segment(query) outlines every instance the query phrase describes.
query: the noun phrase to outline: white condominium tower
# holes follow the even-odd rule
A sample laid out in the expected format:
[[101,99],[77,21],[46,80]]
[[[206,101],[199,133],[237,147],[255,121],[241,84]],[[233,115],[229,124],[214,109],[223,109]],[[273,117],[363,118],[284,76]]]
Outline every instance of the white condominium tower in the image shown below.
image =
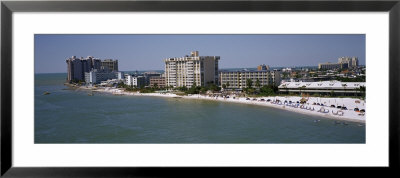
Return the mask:
[[199,56],[199,51],[192,51],[190,56],[170,58],[165,59],[165,81],[167,86],[174,87],[180,87],[185,86],[189,88],[194,84],[197,86],[206,86],[212,83],[218,86],[218,62],[221,58],[218,56]]

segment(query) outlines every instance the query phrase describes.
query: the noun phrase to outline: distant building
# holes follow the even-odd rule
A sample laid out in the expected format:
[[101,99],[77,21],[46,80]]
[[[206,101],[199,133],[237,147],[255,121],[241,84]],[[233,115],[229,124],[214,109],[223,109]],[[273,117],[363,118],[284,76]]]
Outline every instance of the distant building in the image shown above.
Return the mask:
[[311,95],[314,94],[319,94],[328,95],[332,93],[336,94],[337,95],[361,95],[363,94],[361,93],[366,91],[361,91],[361,87],[366,87],[365,82],[351,82],[329,81],[322,81],[320,82],[282,82],[282,83],[278,88],[280,93],[307,93]]
[[329,63],[321,63],[318,65],[318,69],[328,70],[337,69],[344,69],[348,68],[348,64],[346,63],[333,63],[327,62]]
[[[117,72],[118,70],[118,62],[116,61],[109,60],[101,61],[100,59],[89,56],[88,57],[84,59],[83,57],[79,58],[75,57],[77,56],[71,56],[73,57],[67,59],[66,61],[67,65],[67,81],[70,82],[86,81],[87,77],[86,73],[94,72],[99,73],[102,73],[97,75],[103,75],[103,73],[110,72]],[[98,80],[102,79],[102,77],[95,79]],[[106,74],[109,75],[116,75],[114,74]],[[113,63],[112,65],[108,63]],[[93,76],[92,79],[94,79]]]
[[358,67],[359,64],[358,59],[357,57],[342,57],[338,58],[338,63],[345,64],[349,65],[348,66],[348,68],[354,68]]
[[121,75],[123,75],[123,73],[121,72],[110,72],[107,70],[101,70],[93,69],[93,70],[89,72],[85,72],[85,83],[90,85],[91,84],[98,84],[104,81],[115,79],[118,80],[122,80]]
[[270,69],[269,65],[262,64],[262,65],[257,66],[257,70],[260,71],[265,70],[269,70]]
[[124,72],[116,72],[117,79],[120,80],[124,80],[124,75],[125,77]]
[[193,85],[202,86],[206,86],[211,83],[218,85],[218,63],[221,57],[217,56],[199,56],[199,51],[192,51],[190,56],[186,55],[185,57],[168,58],[164,60],[165,64],[165,80],[167,86],[178,87],[187,86],[185,87],[190,87]]
[[93,56],[89,56],[84,60],[86,60],[88,65],[86,66],[89,67],[85,70],[88,71],[89,71],[93,69],[101,70],[101,60],[97,58],[94,58]]
[[325,63],[321,63],[318,65],[318,69],[328,69],[326,70],[335,69],[341,69],[354,68],[358,67],[359,64],[358,59],[357,57],[342,57],[338,58],[338,63],[331,63],[329,62]]
[[101,62],[101,69],[105,70],[114,71],[118,71],[118,60],[106,59],[102,61]]
[[292,68],[284,68],[283,67],[282,72],[291,72],[292,70]]
[[136,85],[138,88],[145,87],[146,86],[145,81],[145,77],[141,76],[137,76],[139,77],[136,77],[136,83],[132,83],[134,84],[135,87],[135,85],[136,84]]
[[129,74],[125,74],[124,77],[124,84],[129,86],[133,86],[133,78],[132,80],[133,76]]
[[165,77],[155,76],[151,77],[150,78],[150,82],[149,86],[152,87],[154,87],[156,85],[161,88],[167,87],[166,86],[165,81]]
[[150,79],[153,77],[160,77],[162,74],[158,72],[144,72],[143,75],[145,78],[145,85],[148,86],[150,85]]
[[125,74],[124,79],[124,84],[129,86],[136,87],[141,88],[139,87],[144,87],[145,85],[145,78],[142,76],[133,76],[129,74]]
[[256,82],[258,78],[259,81],[261,86],[268,85],[273,85],[277,86],[280,84],[281,80],[280,76],[280,72],[275,70],[276,71],[232,71],[220,72],[221,82],[221,88],[223,84],[224,85],[226,86],[226,89],[239,90],[241,90],[247,87],[246,83],[247,79],[251,79],[252,81],[252,87],[256,87]]
[[84,66],[81,59],[77,58],[75,57],[77,56],[72,56],[72,57],[67,59],[66,61],[67,65],[67,79],[69,82],[76,81],[83,81],[84,79]]

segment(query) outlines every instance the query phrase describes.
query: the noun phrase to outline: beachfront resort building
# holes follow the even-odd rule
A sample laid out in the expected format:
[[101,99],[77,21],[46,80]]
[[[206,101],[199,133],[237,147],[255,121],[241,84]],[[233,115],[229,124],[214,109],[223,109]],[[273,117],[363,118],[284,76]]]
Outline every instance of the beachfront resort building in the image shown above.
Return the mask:
[[83,79],[83,70],[81,59],[77,58],[75,57],[77,56],[71,56],[73,57],[66,60],[67,66],[67,81],[82,81]]
[[156,87],[164,88],[166,86],[165,83],[165,77],[157,76],[152,76],[154,77],[150,77],[150,82],[149,86],[151,87],[158,86]]
[[251,78],[252,83],[252,87],[256,88],[256,81],[258,80],[261,86],[268,85],[273,85],[277,86],[281,83],[280,71],[274,70],[266,70],[260,71],[256,70],[258,71],[224,71],[220,72],[221,86],[223,85],[227,87],[224,89],[233,90],[242,90],[247,87],[246,81]]
[[75,57],[77,56],[71,56],[73,57],[67,59],[66,61],[67,65],[67,81],[70,82],[74,81],[75,82],[80,81],[84,81],[85,79],[85,72],[88,72],[92,70],[92,69],[96,69],[100,70],[101,62],[101,60],[90,56],[84,59],[83,57],[79,58]]
[[136,88],[144,87],[145,85],[145,78],[142,76],[136,76],[128,74],[125,74],[124,79],[124,84],[132,87],[138,87]]
[[101,62],[101,69],[105,70],[114,71],[118,71],[118,60],[106,59],[102,61]]
[[150,72],[144,72],[143,75],[145,78],[145,85],[148,86],[150,85],[150,79],[153,77],[160,77],[162,74],[158,72],[152,71],[148,71]]
[[94,69],[89,72],[85,72],[85,83],[89,85],[98,84],[104,81],[111,80],[116,79],[114,80],[122,81],[124,78],[124,74],[123,72],[119,72],[117,71],[111,72],[107,70],[100,70]]
[[218,84],[218,63],[221,57],[217,56],[199,56],[199,51],[194,51],[189,55],[181,57],[168,58],[164,60],[165,64],[165,82],[167,86],[176,87],[181,87],[185,86],[189,88],[193,85],[200,86],[206,86],[211,83]]
[[330,81],[323,81],[319,82],[282,82],[282,83],[278,88],[280,93],[284,94],[288,94],[292,93],[294,94],[298,93],[299,94],[306,93],[311,95],[315,94],[326,95],[330,95],[335,94],[333,95],[350,96],[361,96],[366,93],[365,92],[366,87],[365,82],[350,82]]
[[[67,81],[70,82],[75,82],[82,81],[82,82],[86,80],[86,73],[96,70],[96,72],[101,71],[103,72],[101,73],[110,72],[117,72],[118,70],[118,60],[114,61],[110,59],[102,61],[100,59],[89,56],[86,58],[80,57],[82,58],[77,58],[76,56],[72,56],[72,57],[67,59],[66,61],[67,65]],[[113,63],[112,68],[110,64],[110,63]]]

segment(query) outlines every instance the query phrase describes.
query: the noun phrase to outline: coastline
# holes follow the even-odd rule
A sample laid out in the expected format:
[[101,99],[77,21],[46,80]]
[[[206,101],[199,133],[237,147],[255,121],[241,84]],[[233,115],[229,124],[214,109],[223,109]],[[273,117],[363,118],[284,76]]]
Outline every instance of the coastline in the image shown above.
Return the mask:
[[[352,110],[341,110],[344,112],[343,116],[333,115],[331,111],[336,112],[341,109],[326,107],[323,108],[330,109],[328,113],[317,112],[321,107],[321,106],[309,104],[304,105],[309,108],[314,108],[314,111],[299,108],[294,108],[290,106],[285,105],[273,104],[270,102],[264,102],[269,98],[272,102],[274,99],[278,99],[283,100],[283,99],[292,100],[300,100],[302,97],[259,97],[257,101],[247,100],[243,97],[236,99],[226,98],[228,99],[218,98],[211,98],[203,96],[190,96],[183,97],[181,98],[192,99],[199,99],[216,101],[236,103],[243,104],[248,104],[261,106],[272,107],[274,108],[292,112],[299,113],[307,115],[318,116],[331,119],[338,120],[356,122],[361,123],[365,123],[365,116],[359,116],[358,113]],[[263,98],[265,101],[258,101]],[[310,98],[311,100],[317,98]]]
[[[246,97],[235,97],[234,95],[228,98],[218,97],[213,97],[197,94],[182,96],[170,93],[149,93],[129,92],[116,88],[97,88],[77,87],[77,89],[90,90],[96,92],[103,92],[115,95],[142,96],[167,97],[171,98],[194,99],[208,100],[233,103],[248,104],[270,107],[292,112],[308,115],[318,116],[335,120],[347,121],[351,122],[364,123],[366,122],[365,115],[359,115],[360,113],[353,110],[354,108],[363,109],[365,110],[365,101],[357,99],[351,98],[332,98],[312,97],[308,97],[304,105],[300,104],[297,104],[297,101],[301,101],[302,97],[293,96],[289,96],[283,97],[284,96],[268,97],[259,97],[254,100],[251,96],[250,100],[246,100]],[[339,108],[330,107],[331,105],[340,106],[346,106],[348,110],[343,110]],[[325,112],[318,112],[322,107]],[[324,106],[316,105],[316,103],[324,104]],[[265,101],[261,101],[262,98]],[[275,102],[279,100],[281,102]]]

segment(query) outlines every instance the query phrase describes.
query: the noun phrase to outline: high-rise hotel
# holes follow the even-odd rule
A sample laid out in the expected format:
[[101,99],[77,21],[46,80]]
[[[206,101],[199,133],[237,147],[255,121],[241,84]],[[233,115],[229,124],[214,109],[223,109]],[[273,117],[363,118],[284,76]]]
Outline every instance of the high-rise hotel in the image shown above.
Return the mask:
[[192,51],[190,55],[191,56],[187,55],[183,57],[168,58],[164,60],[165,62],[165,85],[172,87],[181,87],[183,86],[190,87],[195,84],[197,86],[206,86],[212,83],[218,85],[218,63],[221,57],[217,56],[199,56],[199,51]]
[[[76,56],[72,56],[72,57],[67,59],[66,61],[67,65],[67,80],[68,82],[72,82],[85,81],[85,82],[92,81],[97,81],[92,83],[100,82],[102,80],[107,80],[108,77],[105,78],[100,76],[106,76],[110,75],[107,73],[114,73],[118,72],[118,60],[114,60],[108,59],[103,61],[97,58],[90,56],[86,58],[80,57],[82,58],[77,58]],[[88,80],[89,76],[93,76],[92,79]],[[96,78],[94,74],[98,75],[96,80],[95,78]],[[111,77],[115,74],[110,74]]]
[[67,79],[69,82],[74,81],[84,81],[85,79],[85,72],[89,72],[93,69],[97,69],[100,70],[101,66],[101,60],[90,56],[84,59],[83,57],[79,58],[75,57],[77,56],[71,56],[73,57],[67,59],[66,61],[67,65],[67,70],[68,76],[67,74]]
[[114,71],[118,71],[118,60],[106,59],[102,61],[101,62],[101,68],[104,70]]

